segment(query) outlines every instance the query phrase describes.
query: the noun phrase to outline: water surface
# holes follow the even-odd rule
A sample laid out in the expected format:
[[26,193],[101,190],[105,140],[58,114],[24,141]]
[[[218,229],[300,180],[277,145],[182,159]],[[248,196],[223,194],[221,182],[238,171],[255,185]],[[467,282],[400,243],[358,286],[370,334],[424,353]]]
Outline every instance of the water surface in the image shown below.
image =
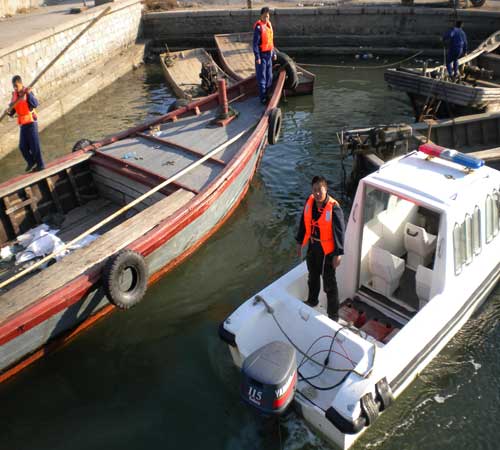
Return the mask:
[[[247,298],[295,265],[293,236],[300,209],[309,191],[310,178],[320,172],[330,180],[334,193],[348,213],[349,205],[342,192],[342,170],[335,132],[341,128],[412,120],[410,105],[405,97],[384,87],[383,70],[363,71],[314,68],[318,76],[314,97],[291,98],[282,106],[284,114],[283,139],[276,145],[268,148],[245,200],[226,224],[187,261],[150,288],[143,302],[131,311],[113,313],[66,345],[0,386],[0,449],[54,450],[127,449],[279,450],[330,449],[293,414],[282,419],[282,426],[264,424],[240,402],[238,394],[239,377],[226,348],[217,337],[217,324]],[[500,371],[500,291],[498,287],[481,310],[354,448],[392,449],[497,449],[499,440],[500,391],[496,377]],[[42,144],[47,161],[70,150],[74,142],[83,137],[96,139],[127,127],[153,115],[165,112],[172,100],[158,66],[147,66],[125,76],[42,133]],[[25,167],[17,152],[2,161],[2,180],[10,177]]]

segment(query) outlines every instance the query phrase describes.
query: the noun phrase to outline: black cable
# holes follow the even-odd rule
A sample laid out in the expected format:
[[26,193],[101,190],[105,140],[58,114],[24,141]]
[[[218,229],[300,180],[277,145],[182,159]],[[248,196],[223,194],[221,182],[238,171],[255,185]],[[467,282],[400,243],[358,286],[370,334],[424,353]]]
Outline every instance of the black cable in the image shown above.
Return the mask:
[[332,390],[336,388],[342,384],[346,379],[349,375],[349,373],[346,373],[339,382],[331,386],[322,387],[315,385],[314,384],[310,382],[308,378],[304,378],[302,374],[301,374],[299,370],[298,373],[301,379],[299,380],[305,382],[312,387],[317,390],[324,391]]

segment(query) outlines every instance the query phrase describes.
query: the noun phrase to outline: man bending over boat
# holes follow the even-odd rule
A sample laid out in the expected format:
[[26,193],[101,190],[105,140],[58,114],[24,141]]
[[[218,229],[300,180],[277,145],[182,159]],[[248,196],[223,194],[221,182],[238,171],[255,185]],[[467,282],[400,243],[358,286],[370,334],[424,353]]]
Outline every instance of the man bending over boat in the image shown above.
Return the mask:
[[259,90],[260,99],[263,104],[267,103],[267,97],[268,91],[272,85],[272,62],[276,60],[276,55],[273,42],[273,29],[270,20],[270,11],[268,7],[263,7],[260,12],[260,19],[254,25],[253,50],[255,57],[256,76]]
[[28,172],[34,169],[38,171],[44,169],[44,164],[41,152],[37,121],[37,117],[35,109],[38,105],[37,100],[29,88],[25,88],[20,75],[15,75],[12,79],[12,83],[14,89],[8,113],[11,117],[17,114],[17,120],[20,127],[20,133],[19,148],[27,164],[25,171]]
[[334,320],[338,320],[339,298],[335,272],[341,261],[341,257],[344,253],[344,235],[345,229],[343,212],[337,201],[328,194],[328,187],[326,179],[321,176],[315,176],[312,180],[312,193],[306,201],[296,237],[298,256],[302,257],[302,247],[308,245],[306,261],[309,274],[308,279],[309,292],[306,304],[313,307],[317,306],[320,289],[320,277],[323,276],[323,285],[327,298],[327,312],[329,317]]
[[462,28],[463,22],[458,20],[453,28],[452,28],[444,34],[443,39],[444,43],[448,45],[448,48],[446,56],[446,66],[450,78],[456,78],[458,74],[458,62],[459,58],[467,53],[468,47],[466,34]]

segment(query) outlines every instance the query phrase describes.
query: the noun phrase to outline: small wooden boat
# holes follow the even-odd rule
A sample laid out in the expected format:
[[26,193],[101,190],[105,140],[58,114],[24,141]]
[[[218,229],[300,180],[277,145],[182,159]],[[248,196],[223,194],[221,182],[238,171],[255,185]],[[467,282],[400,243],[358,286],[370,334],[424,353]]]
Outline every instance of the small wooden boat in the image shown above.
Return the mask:
[[416,151],[389,162],[360,182],[347,225],[345,240],[349,244],[336,273],[341,303],[338,321],[326,316],[326,295],[321,292],[318,307],[312,308],[306,303],[308,270],[304,261],[242,304],[219,325],[219,337],[228,344],[235,365],[241,369],[241,398],[264,415],[279,415],[294,401],[296,410],[314,430],[341,449],[349,449],[368,427],[373,427],[378,418],[447,344],[495,288],[500,278],[500,192],[500,172],[467,155],[426,144]]
[[[99,233],[99,237],[85,247],[76,250],[54,263],[52,254],[21,271],[16,267],[0,281],[0,380],[7,378],[21,367],[44,354],[46,345],[55,339],[63,339],[112,309],[114,304],[126,309],[141,300],[147,287],[190,255],[224,223],[244,197],[268,141],[274,144],[279,134],[281,115],[278,105],[286,74],[280,71],[268,106],[259,102],[255,79],[251,78],[146,123],[85,147],[53,162],[43,171],[20,176],[0,185],[0,243],[5,248],[16,241],[24,233],[57,213],[62,218],[59,233],[68,246],[91,233]],[[227,101],[233,113],[220,117],[220,109]],[[49,260],[53,264],[36,273],[32,269]]]
[[377,170],[390,159],[406,154],[424,143],[433,143],[443,147],[456,149],[464,153],[484,160],[486,164],[500,171],[500,113],[482,113],[453,119],[429,120],[413,124],[403,124],[383,125],[358,129],[344,130],[337,134],[341,151],[342,159],[352,158],[352,169],[346,190],[353,193],[360,179]]
[[[255,60],[252,47],[253,32],[245,32],[247,33],[219,34],[214,36],[220,59],[221,64],[224,71],[236,80],[241,80],[253,75],[255,72]],[[299,81],[297,89],[291,90],[285,90],[287,96],[312,94],[314,87],[315,75],[301,67],[297,65],[297,73]]]
[[461,75],[459,80],[450,80],[444,65],[431,68],[424,67],[411,69],[405,68],[395,68],[387,69],[384,76],[386,81],[390,87],[408,93],[414,110],[416,119],[420,121],[430,116],[443,118],[456,116],[465,113],[500,111],[500,57],[491,54],[500,44],[500,31],[493,34],[474,51],[459,60]]
[[167,81],[177,97],[181,99],[191,100],[200,98],[213,93],[216,89],[216,84],[210,81],[204,90],[201,77],[203,65],[210,64],[215,78],[220,77],[226,78],[228,86],[234,85],[237,81],[224,73],[220,67],[216,64],[211,55],[201,48],[194,49],[164,53],[160,55],[160,61]]

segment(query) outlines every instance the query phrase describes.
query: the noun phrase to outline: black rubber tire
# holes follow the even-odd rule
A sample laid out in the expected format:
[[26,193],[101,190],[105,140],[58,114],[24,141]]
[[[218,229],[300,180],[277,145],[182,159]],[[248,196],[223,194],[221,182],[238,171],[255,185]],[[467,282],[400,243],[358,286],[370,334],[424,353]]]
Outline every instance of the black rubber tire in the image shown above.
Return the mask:
[[[106,294],[111,303],[122,309],[128,309],[134,306],[141,301],[144,296],[147,289],[148,271],[144,258],[139,254],[130,250],[122,250],[108,259],[104,268],[103,277],[103,286]],[[123,285],[124,281],[130,281],[130,286],[125,288]],[[124,280],[123,277],[130,270],[128,277],[131,280]]]
[[180,108],[186,106],[190,103],[190,101],[186,99],[178,99],[169,105],[167,112],[168,113]]
[[75,152],[80,150],[93,144],[93,143],[91,140],[87,139],[79,139],[74,145],[72,149],[72,152]]
[[486,2],[486,0],[470,0],[473,7],[479,7],[483,6]]
[[374,423],[378,417],[379,411],[376,403],[371,393],[367,393],[360,399],[362,413],[366,420],[366,425],[367,427]]
[[285,69],[286,73],[286,79],[284,85],[286,89],[294,90],[298,87],[299,83],[299,79],[297,69],[295,63],[292,58],[289,57],[286,53],[276,50],[277,62],[281,67]]
[[268,131],[268,140],[269,144],[273,145],[277,143],[279,139],[281,131],[282,123],[282,113],[280,108],[277,107],[272,109],[269,116]]
[[394,400],[394,396],[390,386],[385,377],[384,377],[375,385],[376,395],[375,400],[379,406],[379,411],[381,412],[387,409],[391,405]]

